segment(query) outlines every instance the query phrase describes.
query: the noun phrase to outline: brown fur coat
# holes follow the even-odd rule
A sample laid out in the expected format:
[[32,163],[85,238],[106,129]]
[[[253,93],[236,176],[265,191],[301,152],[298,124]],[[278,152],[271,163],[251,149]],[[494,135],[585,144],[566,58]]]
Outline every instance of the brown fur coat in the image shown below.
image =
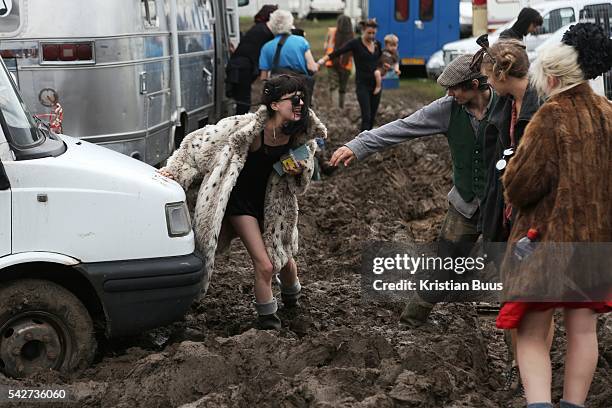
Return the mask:
[[[178,149],[170,158],[165,168],[186,191],[194,184],[198,189],[193,219],[196,247],[203,259],[209,278],[214,268],[214,257],[217,250],[221,252],[229,248],[231,241],[236,235],[224,216],[229,196],[246,161],[249,149],[254,139],[261,133],[268,118],[266,107],[261,107],[257,112],[225,118],[214,125],[209,125],[186,136]],[[298,135],[294,141],[294,147],[306,144],[310,152],[304,171],[300,176],[279,175],[273,170],[268,180],[264,208],[263,239],[275,272],[279,271],[298,250],[298,206],[296,194],[302,194],[309,184],[314,170],[314,156],[316,149],[316,137],[326,138],[327,130],[311,109],[307,134]]]
[[[526,129],[515,156],[508,164],[502,179],[505,191],[505,200],[512,205],[516,216],[509,239],[510,244],[524,237],[530,228],[536,228],[540,235],[539,241],[547,243],[612,242],[612,105],[606,98],[595,95],[588,83],[584,83],[550,98],[537,112]],[[572,281],[581,287],[601,284],[601,276],[589,276],[584,266],[576,263],[577,257],[570,245],[558,245],[559,252],[536,250],[523,266],[504,272],[504,285],[507,295],[529,297],[530,288],[546,288],[552,296],[564,301]],[[512,245],[509,244],[505,259],[506,267],[512,263]],[[608,269],[608,278],[612,275]]]

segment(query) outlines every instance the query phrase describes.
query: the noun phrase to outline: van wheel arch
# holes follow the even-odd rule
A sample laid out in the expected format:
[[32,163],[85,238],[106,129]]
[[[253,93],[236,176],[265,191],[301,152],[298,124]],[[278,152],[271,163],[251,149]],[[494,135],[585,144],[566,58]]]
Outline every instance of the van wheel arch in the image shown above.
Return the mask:
[[4,372],[13,377],[26,377],[40,371],[52,369],[64,372],[70,372],[88,367],[93,360],[97,344],[95,339],[93,322],[86,308],[75,295],[63,287],[51,281],[39,279],[21,279],[0,284],[0,364]]
[[0,270],[0,286],[6,282],[24,279],[39,279],[51,281],[67,290],[75,296],[85,307],[93,320],[96,333],[101,334],[106,334],[107,318],[101,301],[95,289],[86,277],[76,268],[71,266],[54,263],[44,262],[32,262],[28,263],[18,264]]

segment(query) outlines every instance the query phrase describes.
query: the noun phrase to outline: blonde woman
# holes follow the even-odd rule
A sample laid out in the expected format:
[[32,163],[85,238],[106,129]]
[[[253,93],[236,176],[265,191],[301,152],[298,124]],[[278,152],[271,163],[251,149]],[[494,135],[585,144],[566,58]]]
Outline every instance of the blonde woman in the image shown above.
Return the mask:
[[[533,117],[512,160],[508,164],[502,179],[506,198],[516,213],[509,240],[512,244],[524,236],[531,227],[539,232],[538,240],[544,243],[612,242],[612,106],[606,98],[595,95],[587,81],[608,71],[612,65],[612,42],[599,26],[581,23],[571,27],[560,43],[540,52],[532,70],[531,83],[546,102]],[[574,302],[508,302],[501,308],[497,321],[498,327],[517,330],[517,354],[520,373],[529,407],[551,407],[551,365],[547,339],[555,308],[563,308],[567,342],[563,397],[560,408],[583,408],[597,364],[596,312],[612,311],[612,300],[586,303]],[[524,282],[557,281],[586,273],[577,267],[545,271],[528,263],[507,279],[520,279]],[[510,244],[506,260],[513,255]]]

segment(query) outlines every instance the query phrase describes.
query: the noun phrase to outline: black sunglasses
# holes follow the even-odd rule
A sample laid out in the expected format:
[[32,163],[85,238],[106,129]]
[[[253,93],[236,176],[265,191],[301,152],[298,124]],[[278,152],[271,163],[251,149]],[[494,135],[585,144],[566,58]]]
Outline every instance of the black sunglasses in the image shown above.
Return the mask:
[[279,101],[290,100],[293,107],[300,106],[300,102],[303,101],[303,95],[301,94],[296,94],[290,97],[286,98],[279,99],[281,100]]

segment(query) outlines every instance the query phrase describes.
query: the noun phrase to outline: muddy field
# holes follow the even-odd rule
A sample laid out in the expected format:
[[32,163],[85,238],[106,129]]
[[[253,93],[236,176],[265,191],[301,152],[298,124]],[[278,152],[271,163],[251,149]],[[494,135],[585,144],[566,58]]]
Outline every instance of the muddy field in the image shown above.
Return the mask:
[[[358,269],[363,243],[368,240],[386,240],[428,242],[435,239],[446,209],[446,194],[450,187],[450,157],[444,137],[432,137],[403,144],[313,184],[307,196],[300,198],[300,278],[304,288],[300,312],[292,315],[280,311],[284,326],[280,332],[257,331],[250,326],[254,316],[252,305],[253,274],[247,253],[238,241],[233,244],[231,258],[220,258],[207,296],[181,322],[120,342],[102,344],[94,366],[73,376],[50,374],[19,382],[3,378],[1,382],[20,386],[54,384],[68,389],[78,402],[68,406],[99,407],[268,407],[521,407],[525,400],[504,390],[507,354],[502,332],[494,328],[494,315],[478,314],[470,304],[449,304],[436,308],[430,321],[420,329],[408,330],[398,325],[402,303],[362,302]],[[320,89],[316,99],[320,117],[329,127],[330,151],[358,133],[359,111],[351,91],[345,112],[329,107],[327,91]],[[588,402],[589,407],[610,407],[612,398],[612,316],[600,319],[600,360]],[[378,123],[405,116],[429,101],[427,94],[406,88],[384,93]],[[553,350],[555,399],[560,398],[563,344],[562,328],[558,328]]]

